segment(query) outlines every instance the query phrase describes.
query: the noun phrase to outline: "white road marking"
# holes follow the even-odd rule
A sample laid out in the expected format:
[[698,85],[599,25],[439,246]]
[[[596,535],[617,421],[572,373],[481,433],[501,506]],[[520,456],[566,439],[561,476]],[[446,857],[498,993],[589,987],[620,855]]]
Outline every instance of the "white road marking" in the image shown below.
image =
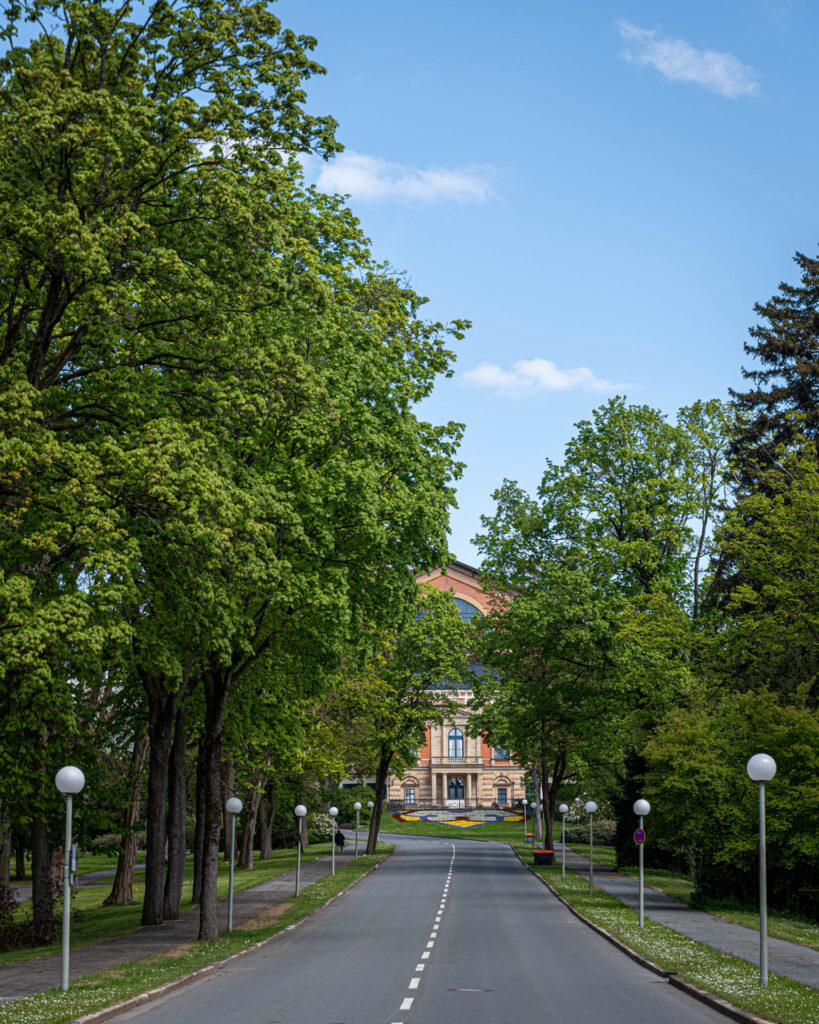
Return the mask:
[[414,1001],[413,997],[406,997],[402,1002],[401,1007],[400,1005],[400,1010],[407,1010],[411,1008]]
[[427,949],[430,949],[434,947],[434,941],[429,941],[427,944]]
[[421,954],[421,958],[424,959],[428,959],[430,955],[431,954],[427,951],[426,951]]
[[419,964],[415,967],[416,972],[421,972],[425,969],[425,964]]
[[409,985],[409,989],[418,989],[420,982],[420,978],[415,977],[411,979]]

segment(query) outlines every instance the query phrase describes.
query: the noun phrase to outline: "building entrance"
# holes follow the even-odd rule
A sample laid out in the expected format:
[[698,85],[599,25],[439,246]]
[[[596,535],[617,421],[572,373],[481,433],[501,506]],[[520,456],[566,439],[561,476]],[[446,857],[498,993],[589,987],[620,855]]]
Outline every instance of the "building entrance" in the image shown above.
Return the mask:
[[454,800],[463,801],[464,797],[464,784],[461,778],[456,777],[454,778],[450,778],[448,785],[448,800]]

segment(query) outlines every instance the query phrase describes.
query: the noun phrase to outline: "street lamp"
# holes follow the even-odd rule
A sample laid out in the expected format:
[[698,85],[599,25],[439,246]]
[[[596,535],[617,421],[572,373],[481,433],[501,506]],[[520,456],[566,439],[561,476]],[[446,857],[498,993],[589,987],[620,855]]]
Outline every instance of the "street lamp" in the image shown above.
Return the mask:
[[561,803],[558,809],[562,816],[562,838],[561,842],[562,850],[562,875],[565,875],[565,852],[566,846],[565,831],[566,815],[569,809],[567,804]]
[[775,776],[776,764],[773,758],[764,753],[758,753],[749,759],[746,767],[747,773],[751,780],[759,783],[759,895],[760,917],[760,986],[767,987],[768,982],[767,951],[767,906],[766,883],[766,840],[764,784]]
[[231,797],[226,801],[225,808],[228,813],[231,817],[231,853],[230,858],[229,881],[228,924],[228,932],[232,932],[233,928],[233,906],[234,884],[235,839],[236,817],[243,810],[243,802],[237,797]]
[[[371,799],[367,803],[368,810],[370,814],[370,829],[372,829],[372,818],[374,803]],[[377,843],[377,833],[374,837],[374,850]]]
[[589,852],[590,866],[589,871],[590,895],[593,894],[593,815],[598,809],[597,804],[593,801],[589,801],[585,803],[585,809],[589,816]]
[[644,820],[644,816],[650,812],[650,805],[648,801],[644,799],[637,799],[633,805],[633,812],[639,816],[639,834],[635,834],[635,840],[637,841],[639,849],[639,927],[644,927],[644,847],[645,835],[643,827]]
[[332,821],[332,844],[331,842],[332,849],[331,853],[332,863],[332,875],[335,876],[335,859],[336,837],[336,823],[335,819],[339,812],[337,807],[331,806],[329,809],[329,814]]
[[357,860],[358,854],[358,841],[360,821],[360,812],[362,805],[360,801],[356,801],[354,804],[354,808],[356,812],[355,842],[355,860]]
[[300,888],[300,870],[302,839],[302,819],[307,815],[307,809],[302,803],[295,807],[294,812],[297,817],[298,848],[297,857],[297,870],[295,896],[298,897]]
[[73,795],[81,792],[85,783],[84,773],[78,768],[73,766],[64,766],[55,775],[55,786],[66,798],[66,808],[64,871],[64,905],[62,937],[61,989],[66,992],[69,987],[70,904],[70,859],[72,840],[72,827]]
[[527,810],[528,800],[525,798],[523,798],[522,802],[524,814],[524,839],[526,842],[527,832]]

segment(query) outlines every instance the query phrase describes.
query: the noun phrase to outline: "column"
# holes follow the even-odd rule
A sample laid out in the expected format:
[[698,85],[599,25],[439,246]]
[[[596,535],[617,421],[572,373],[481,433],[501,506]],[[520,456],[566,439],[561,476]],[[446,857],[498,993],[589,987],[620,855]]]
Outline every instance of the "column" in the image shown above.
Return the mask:
[[465,775],[465,798],[467,807],[471,806],[472,788],[472,775],[468,771]]

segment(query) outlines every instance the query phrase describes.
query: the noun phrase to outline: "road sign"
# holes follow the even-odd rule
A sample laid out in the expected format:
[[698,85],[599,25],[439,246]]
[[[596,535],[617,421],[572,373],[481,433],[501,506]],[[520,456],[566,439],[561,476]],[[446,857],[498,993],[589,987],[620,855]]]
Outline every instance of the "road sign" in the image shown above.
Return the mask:
[[645,842],[646,834],[643,829],[637,829],[634,834],[634,840],[637,845],[641,845]]

